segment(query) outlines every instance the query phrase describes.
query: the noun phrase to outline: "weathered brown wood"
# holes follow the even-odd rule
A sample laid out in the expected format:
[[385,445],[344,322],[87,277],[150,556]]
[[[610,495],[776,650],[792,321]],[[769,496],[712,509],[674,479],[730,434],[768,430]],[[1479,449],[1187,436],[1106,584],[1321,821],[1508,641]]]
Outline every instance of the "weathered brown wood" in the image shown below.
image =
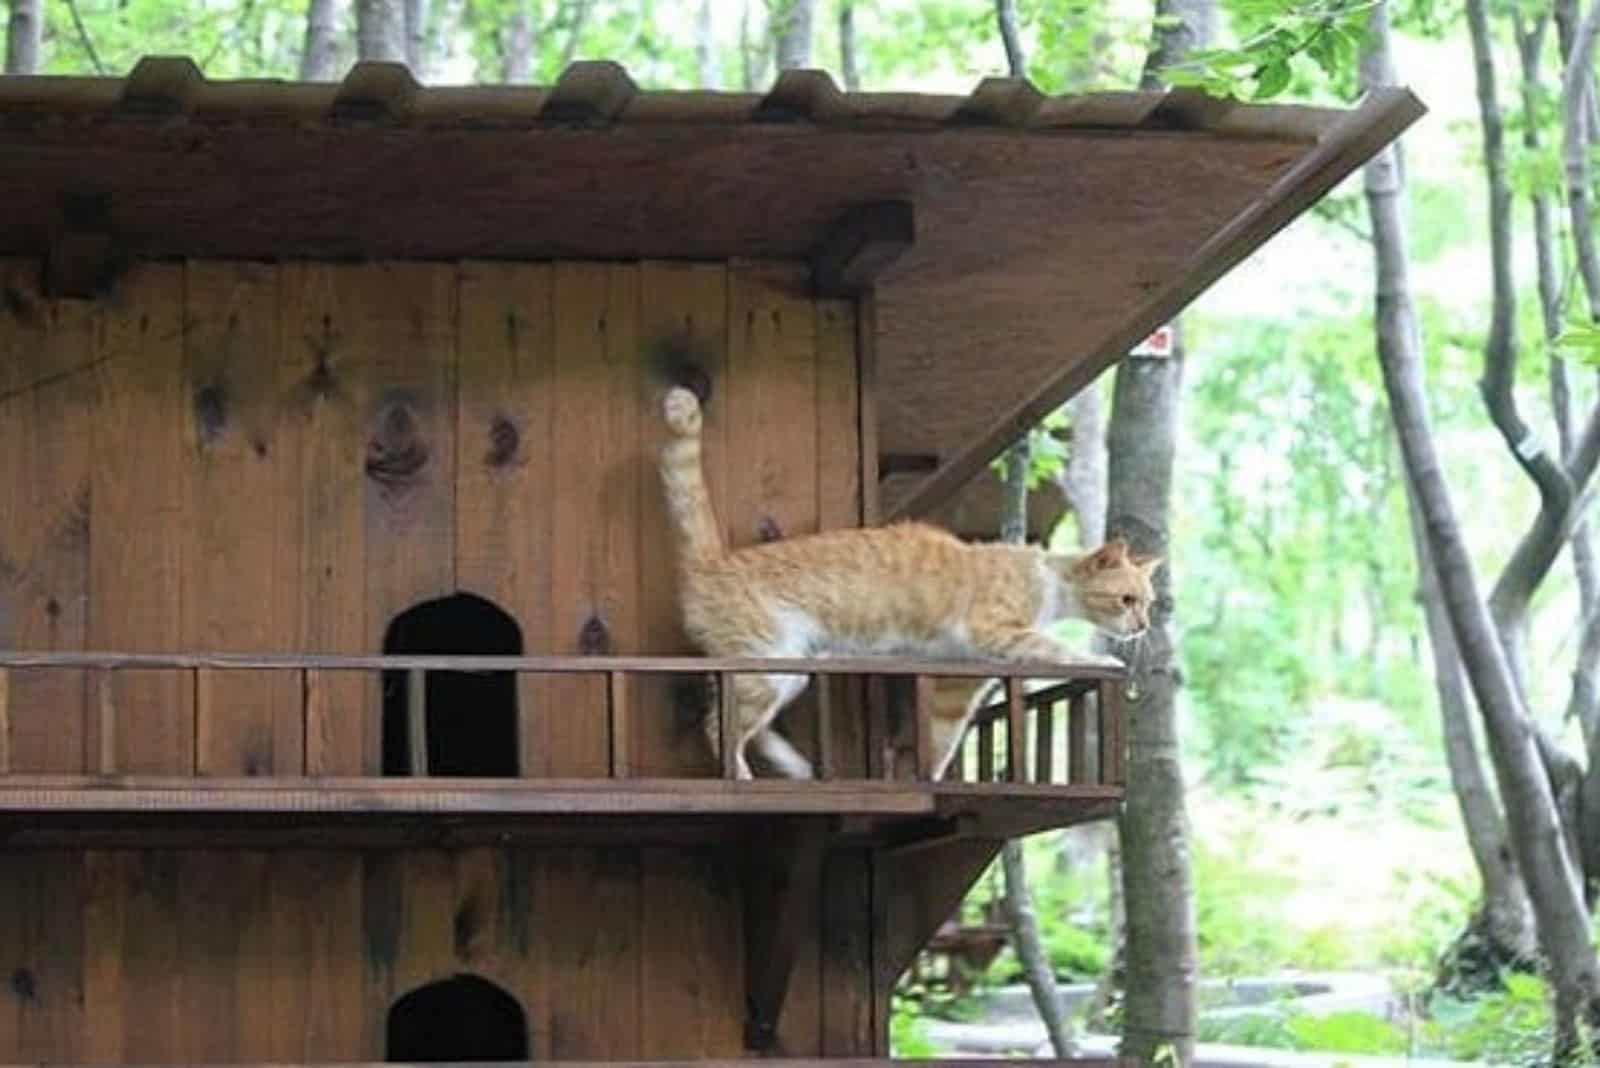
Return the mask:
[[622,672],[611,672],[607,675],[610,758],[610,776],[616,779],[626,779],[632,776],[632,763],[630,750],[632,735],[630,697],[630,676]]
[[1098,692],[1099,723],[1101,752],[1099,781],[1106,784],[1120,786],[1125,782],[1125,763],[1126,749],[1124,716],[1123,683],[1113,680],[1102,682]]
[[326,745],[329,729],[327,721],[330,714],[327,702],[327,684],[323,672],[317,669],[305,669],[301,674],[304,754],[303,767],[307,776],[317,776],[325,773],[328,768]]
[[122,110],[139,114],[170,116],[183,114],[191,110],[205,80],[201,71],[191,58],[180,56],[145,56],[138,61],[125,79],[119,104]]
[[[184,268],[182,505],[181,649],[290,651],[295,648],[298,602],[281,592],[297,584],[302,526],[298,494],[289,491],[301,478],[296,452],[279,433],[279,270],[271,265],[190,262]],[[296,680],[264,671],[197,678],[197,696],[207,686],[214,705],[195,709],[195,767],[201,774],[293,774],[301,771],[301,720]]]
[[874,894],[883,896],[886,912],[884,933],[874,951],[874,985],[878,998],[888,998],[896,981],[935,932],[947,920],[966,892],[997,855],[1000,841],[963,838],[947,841],[931,849],[878,855],[874,876]]
[[832,680],[829,676],[813,675],[811,682],[816,711],[816,735],[815,742],[817,757],[816,769],[818,778],[824,780],[835,778],[834,737],[836,726],[833,710]]
[[1035,705],[1036,738],[1035,743],[1035,755],[1036,763],[1034,781],[1041,784],[1048,784],[1054,781],[1053,763],[1054,757],[1054,729],[1059,705],[1054,703]]
[[0,774],[8,774],[12,771],[11,750],[11,736],[12,732],[10,702],[10,671],[0,667]]
[[409,69],[402,63],[361,61],[353,65],[346,75],[333,99],[330,117],[334,122],[357,122],[366,123],[403,121],[415,111],[419,87]]
[[1089,680],[1123,678],[1122,669],[1045,663],[943,661],[893,657],[796,659],[787,658],[600,656],[496,656],[174,653],[66,652],[0,650],[0,666],[189,671],[201,667],[229,670],[271,669],[290,670],[317,669],[328,673],[420,669],[428,671],[524,671],[563,674],[602,675],[612,670],[644,674],[686,674],[717,672],[890,676],[919,675],[959,678],[1070,677]]
[[641,854],[641,987],[644,992],[640,1007],[642,1048],[653,1057],[735,1056],[742,1048],[743,960],[728,947],[739,944],[743,921],[736,866],[726,851],[710,849],[645,849]]
[[628,106],[637,91],[635,84],[622,66],[611,60],[588,60],[572,63],[562,73],[546,99],[539,116],[546,121],[579,124],[604,123],[614,119]]
[[752,843],[745,849],[744,898],[747,1011],[745,1048],[762,1052],[774,1048],[793,970],[804,947],[803,933],[808,923],[814,923],[826,837],[825,827],[815,824],[791,826],[775,840]]
[[547,931],[552,993],[560,996],[562,1011],[554,1016],[561,1022],[550,1038],[553,1058],[636,1056],[640,1046],[640,943],[638,925],[641,884],[637,851],[603,849],[588,851],[555,851],[541,861],[545,905],[553,916],[610,916],[611,922],[553,924]]
[[95,747],[93,765],[101,775],[108,775],[120,770],[118,758],[119,748],[118,740],[120,719],[117,707],[115,673],[110,670],[99,670],[94,673],[95,705],[95,728],[91,735]]
[[877,299],[875,293],[869,292],[857,297],[857,354],[858,364],[861,519],[862,526],[876,525],[881,514],[879,456],[881,445],[879,391]]
[[738,759],[737,742],[738,702],[734,687],[734,677],[726,672],[717,674],[718,751],[720,755],[721,773],[724,779],[736,779],[738,772]]
[[[556,393],[553,342],[553,271],[549,265],[470,262],[460,267],[458,293],[459,306],[456,523],[457,578],[459,587],[490,599],[514,618],[522,630],[524,651],[554,648],[550,617],[552,572],[551,545],[554,510],[548,500],[557,453],[554,434]],[[537,776],[548,772],[545,718],[552,713],[546,679],[525,673],[517,678],[519,768],[524,775]]]
[[914,777],[921,781],[930,778],[933,760],[932,743],[932,717],[935,706],[935,678],[928,676],[919,675],[913,677],[911,711],[914,765]]
[[84,1006],[92,1010],[83,1038],[84,1060],[94,1064],[123,1063],[124,1008],[123,999],[124,973],[123,947],[127,904],[121,876],[128,857],[126,853],[88,852],[81,854],[84,867],[85,889],[82,916],[84,955],[81,983]]
[[875,285],[879,277],[911,248],[915,241],[914,207],[910,201],[883,201],[858,206],[847,211],[824,236],[811,261],[813,290],[821,297],[840,297],[858,294]]
[[[373,382],[360,323],[369,294],[363,287],[363,266],[290,263],[280,267],[280,325],[279,395],[286,398],[276,432],[286,471],[345,471],[367,452],[366,414]],[[326,654],[363,654],[381,650],[370,644],[367,615],[367,532],[364,510],[364,480],[358,477],[326,478],[286,479],[279,492],[284,511],[303,517],[297,580],[281,585],[281,617],[295,621],[292,648]],[[307,725],[318,734],[307,739],[308,773],[319,775],[377,774],[379,768],[379,691],[377,678],[346,672],[323,671],[314,682],[324,714]]]
[[419,669],[410,669],[406,674],[406,726],[408,766],[410,774],[415,777],[427,777],[429,771],[427,696],[426,673]]
[[982,80],[974,91],[955,113],[951,120],[958,124],[992,124],[1017,127],[1026,125],[1040,109],[1046,98],[1025,78],[989,77]]
[[1027,773],[1026,730],[1026,709],[1023,680],[1012,677],[1005,679],[1007,744],[1007,779],[1013,783],[1026,781]]
[[[92,535],[89,539],[91,610],[87,644],[138,651],[181,648],[183,431],[190,405],[181,388],[183,267],[170,264],[144,264],[125,279],[114,300],[101,306],[95,350],[100,403],[92,428]],[[193,771],[193,693],[186,679],[168,672],[121,671],[117,675],[117,766],[122,770],[152,772]]]
[[821,994],[820,1053],[828,1058],[869,1055],[873,1048],[872,988],[861,979],[871,974],[873,903],[871,852],[861,849],[831,849],[825,858],[819,921],[821,944],[819,971]]
[[1090,694],[1076,694],[1069,699],[1069,718],[1068,783],[1085,783],[1090,781],[1089,758]]

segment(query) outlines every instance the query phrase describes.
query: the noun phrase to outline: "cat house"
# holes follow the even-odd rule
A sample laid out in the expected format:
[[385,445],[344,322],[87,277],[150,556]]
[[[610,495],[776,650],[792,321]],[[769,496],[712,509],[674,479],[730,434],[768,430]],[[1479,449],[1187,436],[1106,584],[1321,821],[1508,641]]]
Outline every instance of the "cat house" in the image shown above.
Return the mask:
[[[187,59],[147,59],[123,79],[8,78],[0,88],[0,704],[0,1062],[169,1064],[886,1057],[892,985],[1008,837],[1113,816],[1123,796],[1123,734],[1117,674],[875,659],[787,663],[817,681],[783,721],[819,778],[735,780],[698,721],[725,715],[729,678],[772,664],[698,659],[680,633],[657,464],[664,387],[687,383],[704,396],[710,489],[733,545],[933,513],[1035,418],[1058,405],[1398,134],[1420,111],[1409,93],[1374,93],[1349,111],[1240,105],[1184,91],[1045,97],[1023,82],[987,80],[968,98],[841,92],[817,72],[785,73],[768,94],[641,91],[612,63],[576,63],[550,88],[419,88],[401,67],[362,63],[339,85],[206,81]],[[950,775],[931,782],[930,680],[942,673],[1005,681],[970,729]]]

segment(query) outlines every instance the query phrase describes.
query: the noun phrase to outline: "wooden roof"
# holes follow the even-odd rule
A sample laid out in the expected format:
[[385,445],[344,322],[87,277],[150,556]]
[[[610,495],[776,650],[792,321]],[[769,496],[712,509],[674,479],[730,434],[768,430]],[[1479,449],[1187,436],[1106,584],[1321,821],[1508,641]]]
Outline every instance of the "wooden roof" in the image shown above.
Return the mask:
[[149,258],[810,258],[844,213],[866,202],[903,201],[914,209],[916,244],[877,281],[879,451],[901,471],[884,482],[886,513],[924,513],[958,489],[1023,428],[1058,405],[1413,122],[1423,109],[1407,90],[1373,92],[1351,111],[1235,104],[1184,90],[1045,97],[1023,80],[987,79],[968,97],[840,92],[822,72],[786,72],[768,94],[638,91],[621,67],[603,61],[573,64],[553,87],[420,88],[401,65],[359,63],[342,84],[207,81],[188,59],[144,59],[126,79],[0,78],[0,165],[9,178],[0,206],[0,254],[42,255],[85,226],[107,233],[119,256]]

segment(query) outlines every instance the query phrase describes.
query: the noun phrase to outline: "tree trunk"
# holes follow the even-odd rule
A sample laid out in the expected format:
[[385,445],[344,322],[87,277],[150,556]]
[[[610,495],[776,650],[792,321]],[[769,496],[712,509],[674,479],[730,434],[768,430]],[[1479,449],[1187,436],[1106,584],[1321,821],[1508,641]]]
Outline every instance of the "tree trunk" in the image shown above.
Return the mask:
[[423,79],[427,71],[428,51],[428,0],[404,0],[405,59],[416,78]]
[[714,28],[712,0],[701,0],[696,13],[696,61],[700,89],[718,89],[721,85],[721,80]]
[[400,0],[356,0],[358,58],[362,60],[380,60],[400,62],[405,60],[405,19]]
[[300,80],[305,81],[333,81],[337,79],[339,24],[341,12],[340,0],[310,0],[307,10],[305,44],[300,69]]
[[1107,454],[1104,403],[1098,380],[1073,397],[1068,406],[1071,440],[1069,456],[1063,476],[1063,490],[1077,522],[1079,546],[1086,549],[1093,548],[1104,541],[1106,533],[1107,491]]
[[859,91],[861,82],[858,49],[854,16],[855,10],[855,0],[841,0],[838,13],[838,29],[841,69],[846,91],[853,92]]
[[997,20],[1007,62],[1008,70],[1012,78],[1026,78],[1026,64],[1021,39],[1015,0],[996,0]]
[[[1002,903],[1018,956],[1037,1011],[1045,1027],[1056,1057],[1071,1056],[1073,1046],[1070,1031],[1064,1019],[1053,970],[1043,946],[1027,880],[1022,843],[1009,839],[1002,848],[1002,865],[1005,878],[1005,892]],[[1002,520],[1001,539],[1019,545],[1026,542],[1028,485],[1031,452],[1025,437],[1008,453],[1006,463],[1006,508]]]
[[42,31],[42,14],[40,0],[11,0],[7,31],[5,74],[36,74],[39,68]]
[[[1126,704],[1128,742],[1127,795],[1120,823],[1126,926],[1122,1055],[1149,1064],[1170,1050],[1184,1066],[1193,1062],[1197,955],[1188,825],[1176,721],[1177,668],[1171,622],[1174,608],[1171,558],[1155,575],[1156,597],[1149,630],[1135,649]],[[1117,367],[1108,436],[1108,535],[1121,535],[1135,551],[1168,557],[1170,506],[1185,347],[1181,324],[1174,322],[1175,345],[1171,357],[1125,357]],[[1141,84],[1147,90],[1161,87],[1159,72],[1209,42],[1216,15],[1215,0],[1157,0],[1155,26]]]
[[1483,887],[1480,922],[1471,922],[1441,972],[1442,985],[1460,994],[1473,994],[1498,986],[1500,969],[1508,965],[1526,968],[1533,962],[1537,950],[1531,910],[1524,885],[1515,864],[1504,821],[1484,773],[1471,720],[1471,708],[1449,619],[1442,602],[1416,502],[1408,485],[1413,541],[1419,579],[1418,595],[1433,656],[1434,673],[1448,768],[1467,838]]
[[[1395,150],[1391,147],[1374,158],[1364,169],[1364,185],[1372,226],[1377,278],[1378,353],[1403,458],[1424,520],[1424,534],[1463,663],[1484,721],[1519,870],[1525,877],[1536,920],[1537,933],[1555,992],[1558,1057],[1576,1048],[1578,1018],[1600,1023],[1600,963],[1589,940],[1588,918],[1530,724],[1475,575],[1440,468],[1427,413],[1422,375],[1420,331],[1409,295],[1409,262],[1403,218],[1403,186]],[[1362,65],[1362,83],[1365,88],[1394,84],[1386,10],[1380,6],[1375,12]]]
[[528,84],[533,81],[535,52],[536,46],[534,15],[530,8],[530,0],[515,0],[501,35],[502,69],[502,81],[508,84]]
[[773,21],[777,66],[780,71],[811,66],[815,0],[779,0]]

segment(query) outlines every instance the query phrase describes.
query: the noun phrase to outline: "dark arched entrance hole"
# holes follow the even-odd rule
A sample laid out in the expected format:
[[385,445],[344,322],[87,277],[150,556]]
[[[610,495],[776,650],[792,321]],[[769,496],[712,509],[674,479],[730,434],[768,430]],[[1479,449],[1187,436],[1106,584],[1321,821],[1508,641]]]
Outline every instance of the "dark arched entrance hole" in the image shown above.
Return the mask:
[[[513,777],[518,774],[516,675],[512,672],[476,672],[432,671],[426,673],[426,707],[427,771],[430,776]],[[415,605],[394,618],[384,637],[385,654],[442,655],[521,655],[523,648],[521,631],[514,619],[489,601],[470,594],[461,593]],[[404,671],[388,671],[383,677],[382,774],[401,776],[411,773],[407,720],[408,678]]]
[[525,1061],[529,1060],[527,1026],[524,1011],[515,998],[491,982],[472,975],[460,975],[415,989],[396,1000],[388,1013],[385,1060],[393,1063]]

